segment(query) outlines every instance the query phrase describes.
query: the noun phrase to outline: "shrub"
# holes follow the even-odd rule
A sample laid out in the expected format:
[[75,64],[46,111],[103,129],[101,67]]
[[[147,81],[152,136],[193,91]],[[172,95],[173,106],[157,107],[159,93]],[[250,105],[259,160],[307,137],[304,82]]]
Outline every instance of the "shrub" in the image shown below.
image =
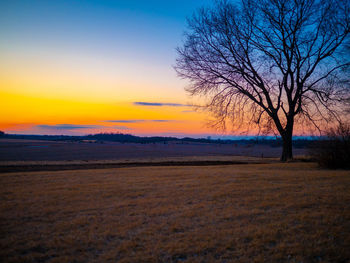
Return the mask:
[[334,169],[350,169],[350,124],[340,124],[335,128],[330,129],[326,134],[326,139],[318,141],[312,148],[311,154],[315,159],[321,167],[329,168]]

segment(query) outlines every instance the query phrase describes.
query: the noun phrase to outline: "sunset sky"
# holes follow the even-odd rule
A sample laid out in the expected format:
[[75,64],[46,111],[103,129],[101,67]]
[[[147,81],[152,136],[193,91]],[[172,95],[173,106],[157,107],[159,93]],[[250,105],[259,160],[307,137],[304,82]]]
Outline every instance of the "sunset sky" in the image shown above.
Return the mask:
[[1,106],[0,129],[8,133],[27,134],[83,134],[101,132],[119,132],[139,135],[204,136],[215,132],[205,126],[207,115],[196,113],[189,105],[194,102],[185,92],[186,81],[178,78],[173,67],[176,57],[176,47],[181,45],[186,24],[186,18],[202,5],[210,5],[211,1],[186,0],[176,1],[154,1],[133,0],[105,1],[61,1],[18,1],[6,0],[0,2],[0,102]]

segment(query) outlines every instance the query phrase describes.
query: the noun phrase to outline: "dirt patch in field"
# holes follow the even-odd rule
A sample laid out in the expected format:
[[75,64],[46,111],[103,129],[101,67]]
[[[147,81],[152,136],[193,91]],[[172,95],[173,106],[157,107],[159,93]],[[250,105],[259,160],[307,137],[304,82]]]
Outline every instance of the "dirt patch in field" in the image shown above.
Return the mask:
[[278,161],[274,158],[263,159],[259,158],[236,158],[232,157],[228,158],[212,157],[196,157],[190,158],[186,158],[157,158],[149,160],[142,159],[138,159],[123,161],[110,160],[110,161],[92,161],[54,162],[39,162],[41,161],[33,162],[8,162],[0,163],[0,173],[17,172],[42,171],[56,171],[69,170],[104,169],[114,168],[135,167],[147,167],[170,166],[206,166],[229,165],[254,164],[263,163],[272,163]]

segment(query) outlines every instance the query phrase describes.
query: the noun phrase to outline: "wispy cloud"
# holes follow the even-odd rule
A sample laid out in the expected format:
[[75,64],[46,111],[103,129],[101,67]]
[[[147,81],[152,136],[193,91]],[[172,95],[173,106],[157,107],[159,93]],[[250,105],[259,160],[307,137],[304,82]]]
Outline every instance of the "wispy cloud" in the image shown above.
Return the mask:
[[179,107],[186,107],[191,105],[182,104],[178,103],[163,103],[155,102],[157,103],[149,102],[135,102],[132,104],[139,106],[156,106],[160,107],[162,106]]
[[132,119],[130,120],[105,120],[104,122],[120,123],[135,123],[144,122],[147,120],[140,120],[138,119],[134,120],[136,119]]
[[97,125],[84,125],[66,124],[57,124],[55,125],[36,125],[37,128],[44,129],[62,130],[66,130],[81,129],[86,129],[101,128],[105,126]]
[[58,124],[56,125],[36,125],[35,127],[39,128],[40,129],[59,130],[69,130],[88,129],[105,129],[112,128],[122,130],[128,130],[132,129],[126,126],[116,125],[112,126],[96,125],[84,125],[66,124]]
[[131,130],[133,129],[125,126],[114,125],[113,128],[121,130]]
[[177,120],[161,120],[157,119],[153,120],[141,119],[132,119],[128,120],[105,120],[104,122],[121,123],[134,123],[151,122],[177,122]]

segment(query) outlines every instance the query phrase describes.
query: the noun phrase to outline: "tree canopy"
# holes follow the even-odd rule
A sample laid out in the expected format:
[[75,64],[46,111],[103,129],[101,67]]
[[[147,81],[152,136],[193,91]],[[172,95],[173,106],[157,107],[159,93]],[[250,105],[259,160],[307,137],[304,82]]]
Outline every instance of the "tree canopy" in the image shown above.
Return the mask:
[[202,96],[208,99],[204,106],[216,119],[215,125],[224,128],[228,124],[234,129],[258,127],[260,132],[267,133],[273,132],[280,135],[283,141],[283,152],[280,160],[292,159],[292,136],[296,125],[307,130],[312,126],[320,130],[323,125],[342,118],[344,111],[344,103],[350,96],[350,0],[262,0],[258,1],[243,0],[239,3],[227,1],[217,1],[213,8],[202,8],[189,19],[184,44],[178,50],[178,58],[175,68],[180,76],[189,80],[191,85],[186,90],[193,96]]

